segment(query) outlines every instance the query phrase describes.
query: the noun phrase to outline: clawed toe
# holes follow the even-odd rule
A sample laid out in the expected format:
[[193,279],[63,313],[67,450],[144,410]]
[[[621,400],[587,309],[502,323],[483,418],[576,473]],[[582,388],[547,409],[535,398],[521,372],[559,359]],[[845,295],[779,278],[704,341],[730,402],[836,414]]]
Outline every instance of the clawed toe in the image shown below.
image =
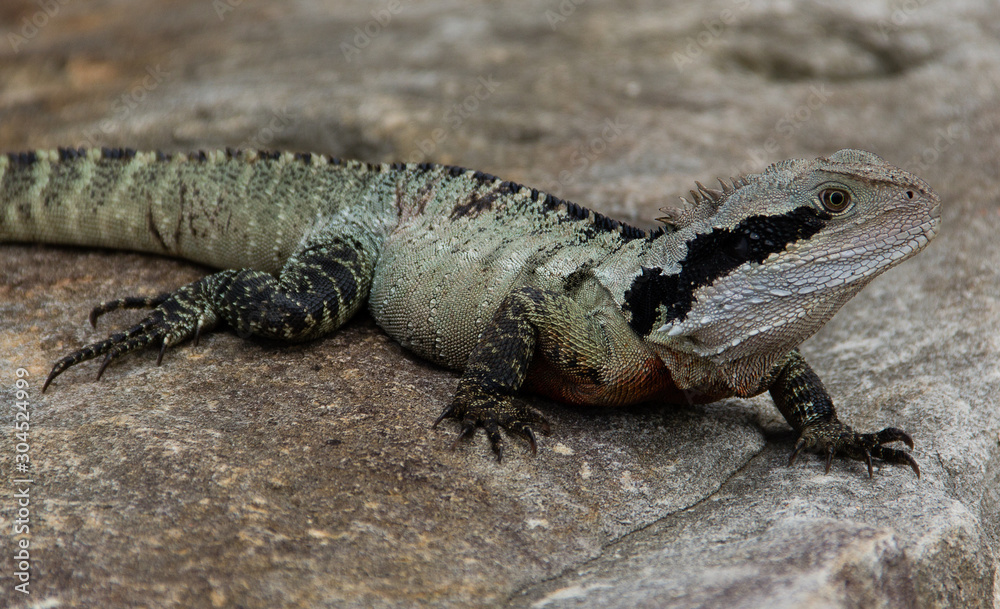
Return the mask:
[[526,426],[521,430],[522,435],[524,435],[528,441],[532,455],[537,455],[537,444],[535,436],[531,428]]
[[813,449],[825,455],[825,472],[829,474],[834,455],[839,454],[865,462],[870,479],[874,474],[873,458],[889,463],[905,465],[909,466],[919,479],[920,473],[918,464],[908,452],[884,446],[883,444],[899,441],[912,449],[914,444],[912,439],[908,434],[897,428],[887,428],[875,433],[867,434],[856,433],[852,428],[837,421],[827,421],[806,428],[797,442],[789,460],[789,465],[793,464],[801,451],[807,448]]
[[[452,445],[452,449],[457,448],[461,442],[474,436],[477,428],[482,427],[486,433],[498,462],[502,462],[505,448],[501,427],[509,434],[524,438],[532,455],[537,454],[537,440],[531,425],[536,423],[546,436],[550,431],[550,426],[544,418],[525,407],[506,404],[496,407],[490,404],[476,404],[470,407],[462,407],[457,400],[445,408],[431,426],[435,428],[447,418],[461,419],[461,428]],[[506,414],[505,410],[514,411]]]
[[474,435],[476,427],[474,423],[465,423],[458,433],[451,447],[452,451],[456,449],[461,441],[465,438],[470,438]]
[[[877,446],[872,449],[872,455],[881,460],[890,463],[909,466],[913,471],[919,480],[920,472],[919,466],[915,459],[907,452],[900,450],[881,446]],[[899,439],[912,448],[912,440],[909,442]]]
[[886,428],[872,435],[874,436],[874,443],[879,445],[895,441],[901,441],[911,449],[914,447],[913,439],[904,431],[897,428]]
[[[445,408],[432,424],[432,428],[436,428],[444,419],[449,418],[455,418],[455,408],[454,404],[450,404],[449,406]],[[460,432],[460,436],[462,435]]]
[[99,317],[109,312],[125,309],[154,308],[166,301],[170,295],[169,293],[164,293],[154,297],[127,297],[111,301],[103,302],[92,309],[89,315],[89,321],[92,327],[96,328],[97,321]]
[[139,350],[158,343],[160,347],[156,362],[160,365],[167,348],[198,334],[215,323],[210,323],[203,329],[203,316],[205,303],[185,300],[194,288],[187,286],[172,294],[164,294],[154,297],[130,297],[102,303],[92,309],[89,315],[90,325],[95,326],[99,317],[109,312],[123,309],[154,308],[147,317],[135,325],[122,332],[115,333],[106,339],[86,346],[57,361],[50,372],[42,388],[43,393],[58,375],[76,364],[103,356],[96,375],[99,380],[111,362],[130,352]]

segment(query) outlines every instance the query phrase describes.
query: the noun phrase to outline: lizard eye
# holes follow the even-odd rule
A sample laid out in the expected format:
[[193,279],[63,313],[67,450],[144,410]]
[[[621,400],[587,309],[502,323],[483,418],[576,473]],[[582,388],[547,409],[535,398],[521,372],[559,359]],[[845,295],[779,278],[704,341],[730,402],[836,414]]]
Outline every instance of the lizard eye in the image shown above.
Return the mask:
[[840,213],[847,209],[851,201],[850,193],[846,190],[835,188],[828,188],[823,190],[819,194],[819,199],[825,210],[831,213]]

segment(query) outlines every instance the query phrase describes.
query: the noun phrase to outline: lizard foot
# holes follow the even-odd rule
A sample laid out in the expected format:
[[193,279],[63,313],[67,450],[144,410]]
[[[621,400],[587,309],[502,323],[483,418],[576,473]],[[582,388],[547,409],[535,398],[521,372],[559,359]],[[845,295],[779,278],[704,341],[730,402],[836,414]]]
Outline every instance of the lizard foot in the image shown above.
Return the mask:
[[201,295],[198,282],[179,289],[171,294],[162,294],[156,297],[130,297],[101,303],[92,310],[89,317],[91,325],[95,327],[98,318],[105,313],[122,309],[153,308],[152,312],[144,319],[127,330],[113,334],[106,339],[86,346],[64,357],[55,363],[42,388],[43,393],[58,375],[74,365],[104,355],[97,374],[99,380],[111,361],[131,351],[141,349],[158,342],[161,346],[156,365],[161,363],[165,349],[191,337],[197,338],[201,331],[214,327],[216,318],[207,302]]
[[503,462],[504,442],[499,429],[502,428],[512,435],[520,436],[526,439],[533,455],[537,453],[537,445],[532,425],[536,426],[547,436],[550,432],[550,425],[542,415],[527,406],[508,397],[501,398],[485,395],[463,400],[458,395],[435,421],[433,428],[446,418],[460,419],[461,428],[452,448],[454,449],[463,438],[471,438],[478,427],[482,427],[486,432],[498,462]]
[[912,438],[902,430],[895,428],[886,428],[878,432],[863,434],[855,432],[851,427],[835,420],[817,423],[804,429],[789,460],[789,465],[793,464],[799,453],[804,449],[808,449],[826,454],[826,473],[830,471],[833,456],[839,453],[856,460],[864,461],[867,466],[869,477],[873,476],[872,457],[890,463],[908,465],[919,478],[920,473],[918,464],[908,452],[883,446],[883,444],[900,440],[912,450],[913,446]]

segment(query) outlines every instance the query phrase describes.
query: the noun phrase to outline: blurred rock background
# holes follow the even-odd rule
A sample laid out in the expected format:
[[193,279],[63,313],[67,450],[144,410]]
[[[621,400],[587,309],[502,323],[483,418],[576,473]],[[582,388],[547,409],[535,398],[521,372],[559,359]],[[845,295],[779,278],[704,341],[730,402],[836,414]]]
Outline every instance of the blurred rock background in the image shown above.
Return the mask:
[[[453,426],[429,427],[451,396],[457,377],[405,353],[363,315],[335,337],[284,348],[220,332],[171,351],[160,368],[149,352],[113,364],[98,384],[88,363],[63,375],[43,397],[39,389],[54,359],[137,316],[111,315],[94,332],[85,323],[91,305],[127,294],[155,294],[203,276],[203,267],[134,254],[24,245],[0,245],[0,466],[5,489],[0,495],[0,605],[14,607],[991,607],[997,602],[1000,303],[1000,6],[993,0],[618,2],[591,0],[471,1],[5,0],[0,7],[0,150],[79,145],[181,150],[233,146],[305,150],[370,160],[431,160],[468,166],[528,184],[644,227],[697,181],[756,171],[782,158],[823,156],[845,146],[870,150],[930,181],[945,202],[942,233],[925,253],[875,282],[803,347],[849,421],[861,428],[902,427],[914,436],[922,478],[901,467],[880,467],[869,481],[862,463],[838,461],[828,476],[816,456],[785,466],[795,439],[766,397],[691,408],[635,408],[623,413],[576,410],[531,397],[555,424],[535,458],[515,448],[504,465],[496,465],[482,436],[452,452]],[[15,369],[31,374],[31,596],[14,591],[14,446]]]

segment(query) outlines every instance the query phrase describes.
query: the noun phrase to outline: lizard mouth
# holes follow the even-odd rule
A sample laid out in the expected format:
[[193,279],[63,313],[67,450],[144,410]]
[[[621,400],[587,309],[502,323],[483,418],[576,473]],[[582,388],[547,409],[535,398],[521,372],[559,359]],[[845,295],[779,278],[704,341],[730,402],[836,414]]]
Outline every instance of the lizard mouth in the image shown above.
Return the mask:
[[799,265],[811,265],[820,264],[829,265],[828,275],[840,277],[844,283],[850,283],[857,279],[879,274],[885,270],[884,263],[894,266],[913,256],[929,244],[936,234],[938,223],[934,218],[924,223],[869,237],[863,240],[850,240],[833,251],[819,251],[811,255],[796,255],[794,244],[787,251]]
[[887,262],[891,267],[911,257],[927,246],[939,231],[941,220],[941,200],[928,188],[921,188],[918,195],[883,209],[879,216],[879,223],[886,228],[883,232],[853,232],[851,225],[845,226],[839,237],[828,240],[830,244],[840,243],[840,247],[830,251],[818,251],[815,256],[808,256],[809,263],[830,263],[841,261],[855,264],[858,277],[865,277],[883,272],[885,268],[877,269]]

